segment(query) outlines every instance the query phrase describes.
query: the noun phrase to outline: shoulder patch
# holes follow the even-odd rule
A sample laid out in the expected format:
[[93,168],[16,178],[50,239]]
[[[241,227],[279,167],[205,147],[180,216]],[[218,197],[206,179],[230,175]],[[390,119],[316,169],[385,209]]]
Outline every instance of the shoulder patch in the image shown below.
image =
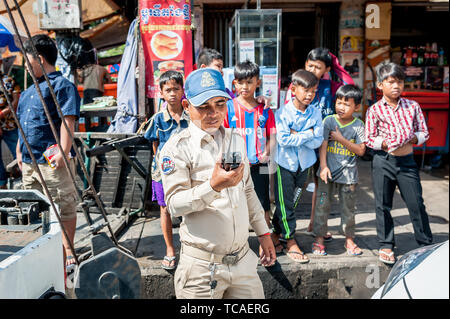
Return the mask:
[[163,174],[167,175],[172,173],[173,172],[175,168],[175,164],[173,160],[170,156],[164,156],[161,160],[161,170]]

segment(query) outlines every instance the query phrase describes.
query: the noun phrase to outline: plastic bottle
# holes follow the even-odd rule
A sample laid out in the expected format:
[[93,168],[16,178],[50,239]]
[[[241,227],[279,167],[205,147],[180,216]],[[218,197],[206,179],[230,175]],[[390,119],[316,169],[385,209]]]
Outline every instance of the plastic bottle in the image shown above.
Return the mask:
[[95,116],[93,117],[92,118],[91,127],[98,127],[99,125],[99,117]]
[[402,50],[402,54],[401,63],[399,63],[403,66],[405,65],[406,59],[406,47],[403,47]]
[[418,53],[417,65],[420,66],[422,66],[424,63],[424,52],[425,48],[422,46],[420,46]]
[[429,43],[426,43],[426,47],[424,55],[424,65],[428,66],[429,65],[431,64],[431,58],[430,56],[431,52],[431,48]]
[[431,55],[432,64],[430,64],[434,66],[438,65],[439,54],[436,52],[432,52]]
[[417,66],[418,54],[417,49],[416,47],[412,47],[412,60],[411,64],[414,66]]
[[410,47],[408,47],[406,53],[405,66],[411,66],[412,64],[412,48]]
[[438,50],[438,47],[436,42],[433,42],[431,46],[431,50],[432,52],[436,52],[437,54]]
[[84,117],[80,117],[79,120],[78,125],[79,123],[78,127],[78,131],[81,132],[86,132],[85,122],[85,118]]
[[444,64],[444,52],[443,48],[440,48],[439,52],[438,63],[436,63],[440,66],[443,66]]

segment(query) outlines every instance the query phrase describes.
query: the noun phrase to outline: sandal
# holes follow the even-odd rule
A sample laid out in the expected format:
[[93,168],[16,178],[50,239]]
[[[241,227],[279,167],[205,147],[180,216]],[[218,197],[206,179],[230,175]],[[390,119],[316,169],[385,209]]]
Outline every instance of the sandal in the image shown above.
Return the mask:
[[325,246],[320,244],[317,242],[313,242],[312,247],[312,252],[314,255],[325,256],[327,255],[327,253],[325,249]]
[[[292,251],[287,251],[286,254],[289,258],[295,262],[302,263],[308,263],[310,261],[308,257],[302,252]],[[302,257],[302,259],[296,259],[290,256],[290,254],[294,254],[301,255]]]
[[362,255],[363,252],[362,251],[356,244],[354,246],[350,247],[347,247],[344,243],[344,247],[346,250],[348,255],[353,256],[357,256]]
[[[379,254],[379,260],[386,264],[392,265],[393,264],[396,262],[395,258],[394,253],[392,250],[391,253],[388,253],[380,249],[378,252]],[[383,259],[381,256],[382,254],[388,257],[389,259]],[[390,258],[393,256],[394,256],[394,260],[390,260]]]
[[[169,266],[166,266],[163,262],[161,265],[162,268],[167,270],[171,270],[175,269],[177,265],[176,264],[176,256],[165,256],[163,260],[168,262]],[[174,262],[173,266],[170,266],[170,265],[173,260]]]

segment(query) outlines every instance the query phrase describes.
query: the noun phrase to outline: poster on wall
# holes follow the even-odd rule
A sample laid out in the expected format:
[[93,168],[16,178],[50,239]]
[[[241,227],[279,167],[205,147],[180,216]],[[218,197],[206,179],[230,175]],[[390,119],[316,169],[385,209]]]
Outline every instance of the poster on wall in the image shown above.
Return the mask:
[[278,93],[279,89],[278,82],[277,68],[264,68],[260,70],[262,86],[262,90],[261,94],[269,99],[269,104],[271,109],[277,109],[278,105]]
[[167,71],[172,70],[182,73],[184,78],[193,70],[191,16],[191,0],[139,0],[140,16],[140,27],[146,66],[146,95],[150,98],[160,98],[159,79],[162,74]]
[[364,48],[364,38],[361,36],[345,35],[341,35],[341,39],[340,52],[343,53],[354,53],[359,52],[357,53],[362,53]]
[[247,60],[252,61],[250,62],[255,62],[255,44],[253,40],[248,40],[250,41],[240,41],[239,44],[239,60],[240,62],[244,62]]
[[363,57],[361,53],[345,53],[341,54],[341,58],[340,63],[349,74],[352,78],[355,83],[358,87],[362,88],[363,84],[363,72],[364,70]]

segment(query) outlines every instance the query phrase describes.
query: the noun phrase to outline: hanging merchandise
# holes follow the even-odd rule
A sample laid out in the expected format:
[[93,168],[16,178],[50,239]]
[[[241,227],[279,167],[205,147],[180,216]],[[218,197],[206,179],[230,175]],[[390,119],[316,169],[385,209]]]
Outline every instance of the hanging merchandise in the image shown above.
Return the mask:
[[65,77],[74,83],[75,81],[73,73],[75,69],[80,68],[88,64],[96,63],[96,52],[90,41],[82,38],[76,35],[61,33],[56,33],[56,43],[58,50],[58,55],[56,63],[57,68],[63,75]]
[[193,69],[191,18],[191,6],[189,0],[170,1],[160,0],[139,0],[140,14],[140,26],[142,37],[142,41],[146,64],[146,95],[151,98],[160,98],[159,81],[160,75],[166,71],[171,70],[177,71],[183,74],[185,79]]
[[127,37],[126,46],[121,60],[117,83],[117,111],[114,119],[112,120],[107,132],[110,133],[135,133],[137,126],[137,99],[135,73],[137,62],[137,33],[138,21],[136,18],[130,25]]

